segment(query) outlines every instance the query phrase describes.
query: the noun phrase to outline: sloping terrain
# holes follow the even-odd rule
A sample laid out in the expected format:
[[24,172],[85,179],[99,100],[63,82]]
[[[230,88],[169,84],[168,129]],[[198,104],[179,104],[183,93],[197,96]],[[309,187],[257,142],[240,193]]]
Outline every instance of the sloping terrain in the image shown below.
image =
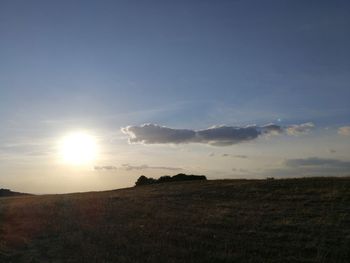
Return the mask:
[[6,189],[0,188],[0,197],[18,196],[23,195],[29,195],[29,194],[17,192],[14,192],[8,189]]
[[223,180],[158,184],[112,191],[62,195],[29,196],[5,198],[0,199],[0,262],[246,262],[350,262],[350,178],[310,178],[306,179],[272,180]]

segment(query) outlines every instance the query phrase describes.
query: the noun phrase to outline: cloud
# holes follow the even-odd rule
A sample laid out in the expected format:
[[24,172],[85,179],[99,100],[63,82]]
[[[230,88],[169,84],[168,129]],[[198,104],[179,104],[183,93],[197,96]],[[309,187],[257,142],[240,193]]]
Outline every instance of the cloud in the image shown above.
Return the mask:
[[238,158],[245,159],[249,157],[245,155],[237,155],[224,153],[225,154],[220,155],[223,157],[227,157]]
[[117,170],[118,168],[115,166],[96,166],[95,165],[94,170],[101,171]]
[[157,166],[141,165],[134,165],[126,164],[122,164],[122,168],[123,168],[128,171],[137,170],[154,169],[164,170],[179,171],[184,169],[177,167]]
[[218,146],[227,146],[253,140],[263,135],[274,134],[278,134],[283,132],[283,127],[274,124],[270,124],[262,126],[248,126],[244,127],[222,126],[215,126],[205,129],[196,131],[188,129],[175,129],[162,126],[155,124],[145,124],[140,126],[128,126],[121,129],[124,134],[128,135],[130,143],[153,144],[169,144],[200,143]]
[[179,171],[184,169],[176,167],[158,166],[150,166],[145,164],[143,165],[137,165],[123,164],[119,167],[111,165],[101,166],[95,166],[94,169],[96,171],[111,171],[115,170],[122,169],[129,171],[136,170],[155,169],[164,170]]
[[345,127],[340,127],[338,130],[338,134],[345,136],[350,136],[350,126],[343,126]]
[[217,127],[213,127],[203,130],[195,131],[195,137],[193,138],[193,142],[202,143],[217,146],[226,146],[236,144],[241,142],[250,141],[255,139],[262,133],[255,126],[241,127],[219,126],[215,126]]
[[311,122],[298,125],[293,125],[285,127],[273,124],[269,124],[262,126],[257,126],[255,125],[242,127],[226,126],[214,126],[203,130],[175,129],[166,127],[155,124],[146,124],[139,126],[128,126],[121,129],[121,131],[129,137],[129,143],[154,144],[174,144],[199,143],[217,146],[227,146],[254,140],[260,136],[267,135],[275,135],[283,133],[285,131],[290,135],[297,135],[309,132],[314,126]]
[[265,125],[260,128],[261,133],[269,135],[277,135],[283,133],[283,127],[272,123]]
[[175,144],[186,143],[190,142],[195,138],[196,132],[191,130],[183,129],[173,129],[158,125],[154,124],[145,124],[140,126],[129,126],[121,129],[123,133],[129,135],[129,142],[132,143],[155,144],[173,143]]
[[125,170],[129,171],[134,170],[140,170],[147,169],[150,167],[147,165],[140,165],[138,166],[136,165],[122,164],[122,166]]
[[266,169],[263,174],[267,176],[282,177],[304,177],[327,176],[346,176],[350,175],[350,161],[347,161],[336,159],[313,157],[308,158],[292,159],[288,159],[284,162],[284,166],[280,168],[270,169]]
[[307,123],[305,123],[297,125],[291,125],[286,128],[286,131],[288,135],[298,136],[298,135],[302,134],[306,134],[310,132],[315,126],[313,123],[309,122]]
[[244,159],[248,158],[248,156],[244,155],[234,155],[235,158],[239,158]]
[[343,168],[350,169],[350,161],[344,161],[336,159],[321,158],[315,157],[309,157],[311,158],[299,159],[289,159],[285,161],[286,166],[291,167],[326,167]]

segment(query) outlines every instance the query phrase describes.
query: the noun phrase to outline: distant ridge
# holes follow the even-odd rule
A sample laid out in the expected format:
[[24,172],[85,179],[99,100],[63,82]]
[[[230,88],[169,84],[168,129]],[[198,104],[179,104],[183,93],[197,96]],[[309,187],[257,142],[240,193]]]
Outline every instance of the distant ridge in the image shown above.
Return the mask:
[[8,189],[6,189],[0,188],[0,198],[2,197],[17,196],[25,195],[29,195],[31,194],[16,192],[14,192]]

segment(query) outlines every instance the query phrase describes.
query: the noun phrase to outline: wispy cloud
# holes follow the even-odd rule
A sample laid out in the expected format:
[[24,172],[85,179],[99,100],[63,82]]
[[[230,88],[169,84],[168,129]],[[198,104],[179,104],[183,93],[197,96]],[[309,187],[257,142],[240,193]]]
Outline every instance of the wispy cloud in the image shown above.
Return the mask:
[[119,168],[115,166],[111,166],[107,165],[108,166],[94,166],[94,169],[97,171],[107,171],[116,170]]
[[315,126],[313,123],[309,122],[307,123],[305,123],[297,125],[291,125],[285,129],[289,135],[299,136],[298,135],[302,134],[306,134],[310,132]]
[[155,169],[160,170],[164,170],[177,171],[184,170],[181,168],[177,167],[159,166],[140,165],[137,165],[123,164],[122,167],[123,168],[128,171],[135,170]]
[[258,126],[254,125],[242,127],[228,126],[215,126],[202,130],[180,129],[175,129],[155,124],[146,124],[138,126],[128,126],[121,129],[121,131],[129,137],[129,143],[154,144],[175,144],[198,143],[207,144],[215,146],[227,146],[254,140],[260,136],[281,134],[285,131],[290,135],[297,135],[308,132],[315,126],[311,123],[304,123],[306,124],[295,125],[284,127],[273,124],[269,124],[262,126]]
[[226,153],[225,153],[220,156],[224,157],[228,157],[235,158],[246,159],[249,157],[245,155],[230,154]]
[[326,158],[312,157],[307,158],[288,159],[283,163],[283,167],[274,169],[266,170],[265,173],[267,176],[288,177],[295,177],[318,176],[345,176],[350,175],[350,161],[343,160],[337,159]]
[[24,156],[31,156],[33,157],[46,156],[50,154],[54,151],[54,149],[49,143],[39,141],[41,142],[24,142],[12,143],[0,144],[0,152],[8,156],[17,156],[15,157]]
[[95,166],[94,169],[96,171],[104,171],[123,170],[129,171],[136,170],[143,170],[150,169],[163,170],[180,171],[184,169],[178,167],[158,166],[151,166],[146,164],[140,165],[122,164],[122,165],[118,167],[118,166],[109,165],[103,166]]
[[345,168],[350,169],[350,161],[346,161],[335,159],[322,158],[314,157],[309,157],[311,158],[299,159],[290,159],[286,160],[285,164],[289,167],[324,167],[341,168]]

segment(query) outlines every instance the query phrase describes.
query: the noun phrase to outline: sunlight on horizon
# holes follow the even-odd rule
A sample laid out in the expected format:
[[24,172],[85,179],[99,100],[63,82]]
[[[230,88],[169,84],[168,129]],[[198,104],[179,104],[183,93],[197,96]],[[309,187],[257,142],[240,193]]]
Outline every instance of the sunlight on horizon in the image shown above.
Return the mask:
[[97,159],[98,155],[98,147],[96,138],[88,133],[83,131],[79,131],[71,133],[64,136],[59,142],[59,154],[63,163],[75,166],[84,165],[90,164]]

